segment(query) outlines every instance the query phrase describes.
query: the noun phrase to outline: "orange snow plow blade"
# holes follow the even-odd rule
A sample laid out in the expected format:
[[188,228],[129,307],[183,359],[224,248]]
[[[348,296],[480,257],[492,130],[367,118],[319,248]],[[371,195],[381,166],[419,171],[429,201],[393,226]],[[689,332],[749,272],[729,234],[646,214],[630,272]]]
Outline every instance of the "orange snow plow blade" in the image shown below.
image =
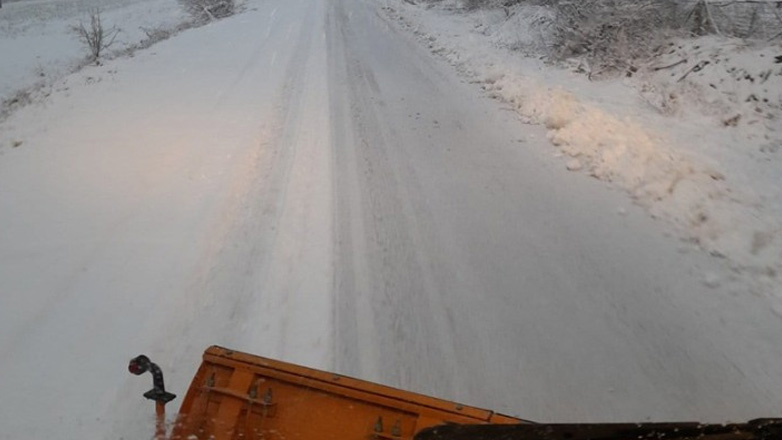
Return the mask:
[[[738,424],[648,423],[539,424],[452,402],[400,390],[343,376],[213,346],[204,352],[203,361],[188,390],[169,438],[179,440],[238,440],[242,439],[287,440],[634,440],[642,439],[672,440],[782,440],[782,418],[757,419]],[[165,390],[162,370],[146,356],[140,355],[130,360],[128,370],[137,376],[149,372],[153,378],[153,388],[144,394],[145,398],[155,401],[157,416],[155,440],[166,439],[165,408],[176,396]]]
[[425,428],[451,423],[466,424],[520,424],[522,420],[471,407],[334,374],[213,346],[204,353],[203,362],[195,376],[181,406],[179,417],[171,435],[173,439],[205,439],[226,440],[241,439],[398,440],[412,439],[414,434]]

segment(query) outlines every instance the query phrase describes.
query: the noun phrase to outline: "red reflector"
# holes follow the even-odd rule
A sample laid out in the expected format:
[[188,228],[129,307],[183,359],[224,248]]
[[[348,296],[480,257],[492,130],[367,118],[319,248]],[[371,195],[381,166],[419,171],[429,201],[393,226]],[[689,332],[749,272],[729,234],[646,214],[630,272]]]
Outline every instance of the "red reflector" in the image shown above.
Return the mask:
[[143,373],[143,369],[137,362],[133,361],[132,360],[129,364],[128,368],[131,373],[137,375],[139,375]]

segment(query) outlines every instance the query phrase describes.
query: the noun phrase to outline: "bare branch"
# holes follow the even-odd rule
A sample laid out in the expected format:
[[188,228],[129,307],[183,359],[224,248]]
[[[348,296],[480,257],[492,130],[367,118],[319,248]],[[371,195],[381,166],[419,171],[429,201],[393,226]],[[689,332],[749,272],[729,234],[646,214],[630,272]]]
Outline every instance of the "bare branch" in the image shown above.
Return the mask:
[[106,50],[113,45],[120,30],[114,26],[108,30],[104,29],[101,18],[100,10],[96,9],[91,11],[89,16],[90,22],[88,27],[82,22],[72,28],[81,42],[87,47],[92,61],[97,61]]

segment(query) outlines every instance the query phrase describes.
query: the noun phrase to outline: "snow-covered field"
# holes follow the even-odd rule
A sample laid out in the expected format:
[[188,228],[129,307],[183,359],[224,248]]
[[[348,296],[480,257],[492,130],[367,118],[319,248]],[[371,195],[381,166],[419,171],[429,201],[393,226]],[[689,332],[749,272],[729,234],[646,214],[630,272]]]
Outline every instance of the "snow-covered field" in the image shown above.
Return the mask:
[[[616,83],[590,83],[577,75],[496,51],[472,30],[475,18],[422,10],[394,0],[249,0],[241,14],[182,32],[147,49],[54,76],[29,105],[18,107],[0,125],[0,439],[150,438],[153,431],[152,407],[141,396],[149,387],[148,379],[128,375],[128,359],[144,352],[165,369],[167,388],[182,397],[207,345],[217,344],[347,374],[541,421],[733,420],[777,416],[782,405],[782,318],[777,298],[747,281],[725,261],[679,239],[668,225],[647,215],[666,204],[643,205],[656,182],[647,173],[667,173],[669,161],[647,124],[620,124],[617,114],[663,126],[670,118],[641,112],[636,95],[616,92]],[[614,185],[566,169],[568,161],[554,156],[549,137],[566,149],[589,145],[571,139],[594,132],[596,123],[647,147],[649,170],[620,155],[612,162],[581,153],[572,167],[606,174],[621,184],[640,177],[639,205]],[[79,58],[76,42],[62,30],[82,13],[70,7],[43,21],[27,11],[8,28],[34,43],[35,26],[56,45],[67,41],[72,55],[40,59],[54,70]],[[117,20],[120,28],[175,25],[181,17],[174,1],[103,4],[106,24],[140,11],[137,19]],[[7,91],[37,82],[36,67],[19,45],[2,55],[30,66]],[[514,89],[542,91],[512,105],[484,96]],[[463,75],[493,56],[492,77]],[[518,108],[528,105],[548,112],[519,121]],[[11,13],[29,0],[3,4],[0,19]],[[545,79],[563,85],[557,92],[540,85]],[[433,50],[449,57],[462,72],[432,54]]]
[[502,101],[528,121],[546,126],[554,155],[563,156],[562,166],[611,182],[624,189],[653,215],[671,223],[681,237],[716,255],[725,257],[729,270],[709,276],[708,284],[728,282],[738,277],[755,284],[756,292],[776,297],[782,309],[782,134],[782,43],[749,43],[736,39],[713,37],[674,41],[658,50],[659,55],[632,77],[590,82],[588,63],[573,59],[569,69],[541,62],[551,39],[538,24],[548,13],[543,7],[518,5],[507,11],[500,9],[465,12],[456,0],[415,5],[402,1],[386,1],[386,12],[413,31],[432,52],[445,58],[472,81],[480,84],[487,94]]
[[[89,13],[99,9],[106,30],[117,28],[119,32],[109,51],[109,56],[129,50],[149,38],[148,32],[174,29],[187,18],[175,0],[19,0],[3,3],[0,13],[0,71],[0,102],[6,107],[17,103],[13,100],[25,102],[51,94],[49,87],[58,79],[81,67],[85,62],[88,50],[78,39],[72,28],[80,23],[89,23]],[[0,114],[7,108],[0,107]]]

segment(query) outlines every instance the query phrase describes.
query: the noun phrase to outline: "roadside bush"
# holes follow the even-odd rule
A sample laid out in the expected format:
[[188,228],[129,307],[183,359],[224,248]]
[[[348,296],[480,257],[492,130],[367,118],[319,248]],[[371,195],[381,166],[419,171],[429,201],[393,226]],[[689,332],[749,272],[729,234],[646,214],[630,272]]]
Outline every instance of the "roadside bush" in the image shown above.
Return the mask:
[[782,2],[753,0],[721,2],[711,2],[704,0],[687,0],[686,4],[685,27],[696,35],[714,34],[749,39],[764,39],[773,40],[782,37]]
[[463,0],[463,7],[469,10],[472,10],[484,7],[504,7],[506,8],[522,2],[524,0]]
[[197,22],[204,22],[222,18],[232,15],[236,10],[235,0],[179,0],[179,2],[187,13],[191,15]]
[[[579,64],[578,68],[587,71],[591,77],[612,76],[619,74],[633,75],[645,61],[659,52],[670,38],[710,34],[767,41],[782,40],[782,0],[738,0],[734,1],[708,0],[453,0],[468,10],[504,8],[507,18],[530,11],[528,7],[541,8],[552,12],[518,20],[520,26],[525,27],[538,35],[548,57],[561,60],[575,58]],[[425,3],[437,3],[444,0],[416,0]]]
[[110,29],[105,29],[101,19],[100,10],[94,9],[89,14],[89,24],[88,26],[81,22],[72,28],[81,42],[85,45],[89,52],[91,61],[97,61],[100,57],[108,48],[112,46],[120,30],[114,26]]
[[632,70],[632,60],[648,57],[666,36],[666,30],[673,29],[677,20],[678,8],[675,0],[638,0],[634,1],[614,0],[551,0],[551,6],[554,10],[553,35],[554,54],[562,59],[577,56],[585,57],[592,66],[592,73],[596,74]]

